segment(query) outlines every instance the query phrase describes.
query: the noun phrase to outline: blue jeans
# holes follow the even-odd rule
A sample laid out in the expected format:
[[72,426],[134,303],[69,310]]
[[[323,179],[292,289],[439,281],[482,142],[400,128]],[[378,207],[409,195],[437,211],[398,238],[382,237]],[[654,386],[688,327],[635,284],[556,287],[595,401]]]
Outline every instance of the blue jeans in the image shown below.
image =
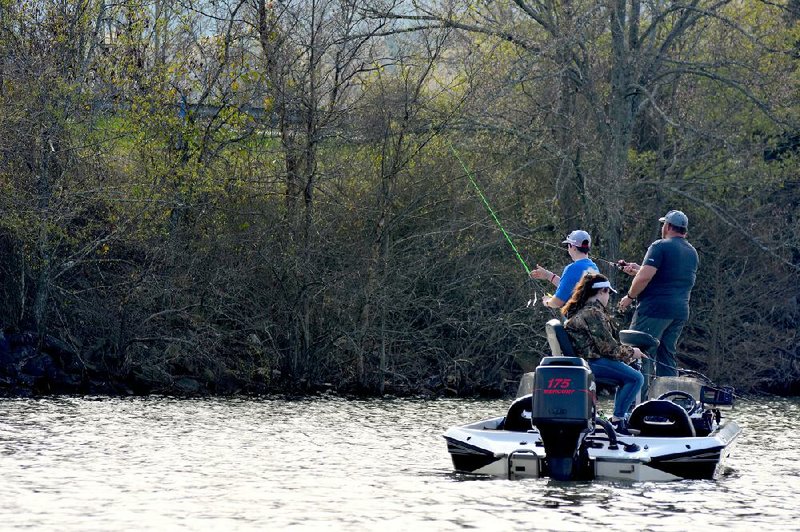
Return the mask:
[[642,391],[642,396],[646,398],[650,379],[653,375],[664,376],[678,376],[676,354],[678,340],[686,321],[685,319],[658,318],[641,315],[637,311],[634,315],[630,327],[631,329],[647,333],[658,339],[660,343],[655,352],[648,352],[649,359],[643,359],[643,373],[648,377]]
[[612,381],[617,383],[619,387],[616,394],[613,416],[617,418],[624,418],[628,412],[644,382],[644,376],[637,370],[620,361],[604,358],[588,360],[589,365],[596,378]]

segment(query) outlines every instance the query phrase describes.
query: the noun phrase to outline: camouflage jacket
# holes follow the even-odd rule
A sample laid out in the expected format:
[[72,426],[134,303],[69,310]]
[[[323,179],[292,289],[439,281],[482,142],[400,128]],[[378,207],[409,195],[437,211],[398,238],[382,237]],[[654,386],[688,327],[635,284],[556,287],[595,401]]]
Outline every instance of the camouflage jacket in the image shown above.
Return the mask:
[[587,359],[607,358],[622,361],[627,363],[631,361],[633,356],[633,349],[628,346],[620,345],[618,338],[618,330],[605,308],[597,301],[592,301],[580,310],[565,323],[565,329],[578,356]]

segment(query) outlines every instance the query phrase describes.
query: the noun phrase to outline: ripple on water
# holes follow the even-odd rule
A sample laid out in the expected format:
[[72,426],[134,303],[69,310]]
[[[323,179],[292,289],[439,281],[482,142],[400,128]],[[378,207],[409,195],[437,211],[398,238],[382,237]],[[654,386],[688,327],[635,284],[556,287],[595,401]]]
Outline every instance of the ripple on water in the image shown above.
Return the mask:
[[798,450],[793,428],[800,409],[798,400],[750,400],[740,402],[732,413],[744,429],[729,462],[730,472],[718,481],[688,481],[668,483],[562,482],[539,478],[514,481],[480,479],[453,473],[441,434],[448,426],[494,415],[507,407],[507,401],[444,400],[346,400],[334,397],[299,400],[261,400],[227,399],[179,400],[168,398],[96,399],[71,398],[38,400],[3,400],[0,405],[0,520],[3,529],[109,530],[319,528],[364,529],[371,528],[457,530],[465,528],[492,529],[579,530],[595,527],[635,530],[722,529],[758,525],[772,529],[791,529],[797,516],[796,493],[800,492]]

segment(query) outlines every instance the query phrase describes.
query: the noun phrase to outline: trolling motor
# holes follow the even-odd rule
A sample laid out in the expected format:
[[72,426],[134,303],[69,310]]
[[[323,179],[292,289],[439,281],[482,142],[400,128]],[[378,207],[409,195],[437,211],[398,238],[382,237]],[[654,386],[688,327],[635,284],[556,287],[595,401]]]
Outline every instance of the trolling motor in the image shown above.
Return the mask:
[[557,480],[573,480],[580,474],[582,460],[581,455],[583,440],[594,428],[596,397],[596,387],[593,375],[586,361],[578,357],[551,356],[544,357],[535,371],[534,381],[532,423],[539,430],[546,454],[545,463],[551,477]]

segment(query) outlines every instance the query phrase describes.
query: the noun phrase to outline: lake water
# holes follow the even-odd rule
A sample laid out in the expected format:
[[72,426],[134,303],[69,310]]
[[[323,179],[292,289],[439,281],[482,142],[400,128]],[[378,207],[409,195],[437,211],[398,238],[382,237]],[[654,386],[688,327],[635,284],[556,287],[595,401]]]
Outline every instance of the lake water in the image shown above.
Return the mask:
[[559,482],[541,478],[516,481],[478,479],[453,473],[442,434],[446,427],[503,413],[510,401],[446,400],[347,400],[331,396],[304,400],[263,399],[69,398],[0,400],[0,530],[263,530],[294,529],[393,530],[585,530],[596,527],[624,530],[715,530],[759,527],[770,530],[800,530],[800,466],[796,424],[800,414],[799,400],[742,400],[731,413],[744,429],[722,478],[716,481],[682,481],[667,483]]

